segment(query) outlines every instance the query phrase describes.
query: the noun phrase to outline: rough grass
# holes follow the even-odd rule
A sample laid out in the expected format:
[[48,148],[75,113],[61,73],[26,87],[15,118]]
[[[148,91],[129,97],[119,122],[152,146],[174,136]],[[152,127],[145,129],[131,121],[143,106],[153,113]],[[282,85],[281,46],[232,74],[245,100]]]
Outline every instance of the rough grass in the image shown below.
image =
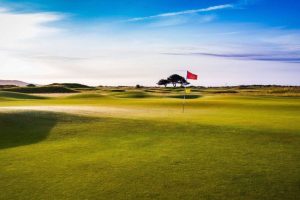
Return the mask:
[[[57,98],[34,100],[0,102],[0,199],[256,199],[295,199],[299,198],[300,168],[300,101],[299,97],[251,96],[233,94],[206,96],[200,98],[187,100],[185,114],[181,110],[182,99],[172,98],[154,98],[157,94],[153,92],[152,98],[121,98],[113,95],[109,98],[96,98],[92,96],[85,98]],[[92,115],[86,112],[71,112],[74,114],[31,111],[15,111],[1,110],[1,106],[27,106],[90,106],[100,110],[105,108],[120,109],[120,112],[96,112]]]

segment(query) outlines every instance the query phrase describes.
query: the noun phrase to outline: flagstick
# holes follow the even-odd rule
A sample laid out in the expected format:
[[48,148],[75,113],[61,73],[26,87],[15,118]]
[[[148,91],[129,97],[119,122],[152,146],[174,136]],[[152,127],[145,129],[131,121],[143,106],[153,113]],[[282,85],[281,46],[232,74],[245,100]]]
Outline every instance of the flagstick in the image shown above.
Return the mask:
[[183,105],[183,109],[182,111],[184,114],[185,110],[185,106],[186,94],[185,87],[184,89],[184,94]]
[[[183,89],[184,87],[184,93],[183,106],[182,112],[184,113],[185,112],[185,108],[186,94],[186,88],[184,85]],[[186,74],[186,81],[188,77],[187,76]]]

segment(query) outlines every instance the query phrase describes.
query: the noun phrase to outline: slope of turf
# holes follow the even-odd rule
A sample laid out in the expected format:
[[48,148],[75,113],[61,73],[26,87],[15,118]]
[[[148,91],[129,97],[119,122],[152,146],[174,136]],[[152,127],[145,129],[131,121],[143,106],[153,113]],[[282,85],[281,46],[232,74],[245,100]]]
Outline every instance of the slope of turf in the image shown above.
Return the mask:
[[48,85],[51,86],[65,87],[73,89],[88,89],[93,87],[91,87],[86,85],[75,83],[55,83]]
[[0,91],[0,99],[25,99],[23,100],[28,99],[46,99],[46,97],[37,96],[25,94],[14,92],[12,92]]
[[106,96],[99,94],[88,93],[84,93],[86,94],[77,94],[66,97],[66,98],[71,99],[87,99],[102,98]]
[[17,92],[22,93],[77,93],[78,91],[69,88],[58,86],[43,86],[41,87],[19,87],[7,89],[3,89],[3,91]]
[[182,95],[172,95],[168,97],[172,98],[185,99],[183,98],[187,99],[196,99],[202,96],[198,95],[184,95],[186,96]]
[[117,94],[115,94],[116,97],[125,98],[147,98],[152,96],[152,95],[146,92],[140,91],[131,91],[129,92],[124,92]]
[[[295,199],[299,198],[300,164],[300,99],[296,97],[268,97],[225,95],[205,96],[201,98],[187,100],[185,113],[181,112],[182,99],[170,98],[142,98],[98,98],[87,94],[86,98],[55,98],[40,100],[1,102],[0,107],[0,199],[273,199]],[[50,106],[52,105],[93,106],[95,112],[92,116],[87,112],[74,114],[28,111],[1,111],[3,105],[11,106],[28,105]]]

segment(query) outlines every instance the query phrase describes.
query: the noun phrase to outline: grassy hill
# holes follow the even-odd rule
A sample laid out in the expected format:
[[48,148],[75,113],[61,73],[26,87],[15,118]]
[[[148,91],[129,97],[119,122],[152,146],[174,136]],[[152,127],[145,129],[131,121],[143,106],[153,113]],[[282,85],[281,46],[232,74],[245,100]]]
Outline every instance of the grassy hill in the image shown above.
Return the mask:
[[35,99],[46,99],[46,97],[30,95],[21,93],[13,92],[0,91],[0,101],[2,98],[2,100],[17,99],[24,100],[28,99],[26,100]]
[[[140,90],[132,88],[103,88],[97,90],[43,99],[30,99],[24,94],[0,92],[0,97],[4,97],[0,104],[0,199],[152,199],[270,199],[274,200],[297,199],[299,195],[300,165],[300,99],[297,92],[292,93],[288,90],[288,96],[272,91],[256,88],[244,90],[229,88],[238,93],[218,92],[214,91],[226,91],[228,88],[194,88],[191,95],[200,95],[195,98],[187,99],[185,113],[182,113],[182,89],[162,88],[144,88]],[[257,92],[248,92],[253,89]]]
[[78,91],[69,88],[58,86],[42,86],[40,87],[18,87],[6,89],[1,89],[4,91],[16,92],[23,93],[77,93]]
[[54,86],[63,87],[77,89],[87,89],[94,88],[86,85],[85,85],[77,83],[54,83],[49,85],[50,86]]

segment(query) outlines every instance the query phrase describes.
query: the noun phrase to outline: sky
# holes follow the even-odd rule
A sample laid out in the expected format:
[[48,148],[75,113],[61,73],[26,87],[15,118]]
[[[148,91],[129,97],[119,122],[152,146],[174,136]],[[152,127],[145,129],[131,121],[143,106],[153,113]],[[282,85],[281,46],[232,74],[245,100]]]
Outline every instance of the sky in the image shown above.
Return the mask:
[[153,86],[161,79],[175,73],[185,76],[187,70],[199,75],[199,80],[191,81],[193,85],[210,86],[219,86],[260,84],[300,85],[300,1],[294,0],[139,0],[0,0],[0,80],[20,80],[32,83],[45,84],[56,82],[76,82],[92,85],[139,85]]

